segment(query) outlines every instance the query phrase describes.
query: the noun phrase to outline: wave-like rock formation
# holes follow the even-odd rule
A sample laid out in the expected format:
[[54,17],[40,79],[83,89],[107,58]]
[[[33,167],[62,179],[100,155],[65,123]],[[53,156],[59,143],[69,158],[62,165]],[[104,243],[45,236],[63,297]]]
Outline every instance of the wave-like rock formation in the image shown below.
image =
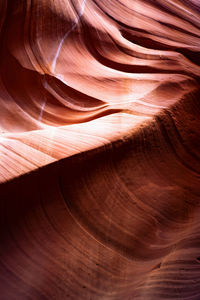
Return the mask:
[[2,0],[0,4],[0,222],[0,300],[7,300],[66,300],[149,300],[172,299],[200,300],[200,77],[200,0]]

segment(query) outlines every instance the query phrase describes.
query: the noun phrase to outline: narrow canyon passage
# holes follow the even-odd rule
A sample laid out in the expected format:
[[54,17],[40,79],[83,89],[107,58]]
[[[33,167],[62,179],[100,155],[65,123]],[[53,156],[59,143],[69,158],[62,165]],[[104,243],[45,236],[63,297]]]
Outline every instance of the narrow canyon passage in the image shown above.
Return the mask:
[[181,0],[120,0],[53,0],[5,0],[0,2],[0,228],[0,300],[52,299],[59,300],[150,300],[171,299],[200,300],[200,94],[200,3],[196,0],[185,1]]

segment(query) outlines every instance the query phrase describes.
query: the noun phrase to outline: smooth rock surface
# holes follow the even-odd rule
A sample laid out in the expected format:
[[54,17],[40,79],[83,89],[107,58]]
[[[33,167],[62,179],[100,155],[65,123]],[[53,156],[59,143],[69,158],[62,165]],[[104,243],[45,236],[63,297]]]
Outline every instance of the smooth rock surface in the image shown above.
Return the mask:
[[200,114],[200,3],[196,0],[157,0],[153,1],[131,0],[22,0],[2,0],[0,4],[0,221],[0,300],[52,299],[59,300],[150,300],[171,299],[200,300]]

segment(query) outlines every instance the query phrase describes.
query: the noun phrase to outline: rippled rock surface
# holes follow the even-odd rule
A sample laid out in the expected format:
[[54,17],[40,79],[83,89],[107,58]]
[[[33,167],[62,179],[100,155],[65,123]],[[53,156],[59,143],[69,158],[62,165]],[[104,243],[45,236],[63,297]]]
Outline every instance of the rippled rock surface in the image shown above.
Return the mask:
[[195,0],[15,0],[2,0],[0,4],[0,221],[0,300],[50,299],[61,300],[149,300],[172,299],[200,300],[200,87],[200,2]]

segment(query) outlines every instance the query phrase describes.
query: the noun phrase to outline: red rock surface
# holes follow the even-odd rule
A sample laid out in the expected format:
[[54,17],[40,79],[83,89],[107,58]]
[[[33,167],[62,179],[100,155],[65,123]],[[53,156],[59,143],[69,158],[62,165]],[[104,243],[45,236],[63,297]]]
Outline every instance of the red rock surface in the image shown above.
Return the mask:
[[200,153],[199,82],[200,68],[200,5],[198,0],[157,0],[153,1],[131,0],[53,0],[5,0],[0,2],[0,213],[1,232],[0,239],[0,300],[46,299],[101,300],[119,300],[200,299]]

